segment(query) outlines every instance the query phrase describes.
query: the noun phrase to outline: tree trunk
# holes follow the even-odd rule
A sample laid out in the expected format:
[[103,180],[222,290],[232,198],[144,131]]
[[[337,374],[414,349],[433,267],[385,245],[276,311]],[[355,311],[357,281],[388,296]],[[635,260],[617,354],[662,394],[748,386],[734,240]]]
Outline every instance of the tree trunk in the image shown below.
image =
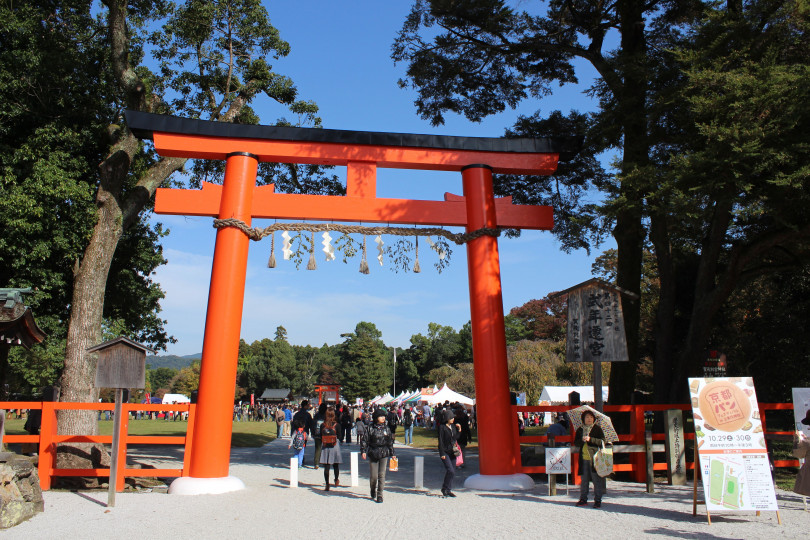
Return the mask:
[[8,358],[11,346],[4,343],[0,343],[0,401],[6,401],[8,398],[6,389],[8,368]]
[[[124,152],[118,152],[102,165],[102,179],[97,197],[98,209],[98,219],[83,257],[74,270],[74,284],[66,347],[65,363],[60,382],[61,402],[95,402],[98,398],[98,390],[94,385],[97,360],[85,351],[101,342],[104,300],[107,279],[114,254],[123,231],[123,217],[120,204],[115,194],[120,192],[120,187],[129,167],[129,159]],[[58,418],[59,434],[98,434],[97,415],[94,411],[59,411]]]
[[659,281],[659,293],[654,330],[655,349],[654,354],[654,398],[656,403],[674,403],[673,397],[670,393],[670,385],[673,375],[673,357],[675,353],[675,317],[677,289],[671,245],[669,240],[666,213],[662,212],[654,212],[651,217],[651,238],[655,251]]
[[[623,147],[622,172],[623,177],[648,164],[649,157],[647,131],[646,92],[647,84],[643,67],[646,57],[646,45],[643,14],[645,4],[637,0],[625,0],[618,3],[617,11],[620,19],[621,42],[620,59],[621,87],[612,89],[619,105],[619,117],[623,124],[624,143]],[[620,195],[625,201],[617,215],[613,234],[617,244],[617,286],[640,295],[643,245],[645,233],[642,223],[643,193],[635,180],[621,182]],[[611,403],[630,403],[635,387],[635,381],[638,362],[640,311],[640,301],[622,296],[622,303],[628,350],[628,362],[620,362],[612,366],[609,385],[609,398]]]

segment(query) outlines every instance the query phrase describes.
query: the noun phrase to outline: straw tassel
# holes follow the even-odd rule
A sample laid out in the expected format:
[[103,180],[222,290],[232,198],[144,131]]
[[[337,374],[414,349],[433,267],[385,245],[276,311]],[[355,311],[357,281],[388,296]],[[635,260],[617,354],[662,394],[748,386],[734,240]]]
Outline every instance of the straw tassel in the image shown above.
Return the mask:
[[369,266],[367,260],[367,252],[366,237],[364,234],[363,238],[362,255],[359,272],[365,274],[370,274]]
[[311,251],[309,261],[307,266],[307,270],[313,270],[317,269],[316,258],[315,260],[314,249],[315,243],[314,236],[314,232],[311,232]]
[[267,267],[270,268],[275,268],[276,266],[276,259],[274,251],[274,232],[271,236],[271,253],[268,262]]
[[419,260],[419,244],[418,240],[419,238],[417,234],[415,244],[415,263],[413,268],[413,272],[416,273],[420,273],[421,271]]

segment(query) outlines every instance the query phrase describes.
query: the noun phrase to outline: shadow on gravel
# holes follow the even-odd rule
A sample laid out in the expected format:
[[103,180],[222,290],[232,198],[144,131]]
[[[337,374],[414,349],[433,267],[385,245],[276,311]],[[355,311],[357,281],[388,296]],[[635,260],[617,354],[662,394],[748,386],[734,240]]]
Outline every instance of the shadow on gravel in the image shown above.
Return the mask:
[[[611,501],[607,496],[602,503],[602,507],[598,511],[611,513],[639,515],[659,519],[666,519],[674,522],[681,521],[702,522],[706,520],[705,514],[691,515],[691,507],[681,512],[662,508],[650,508],[645,506],[624,504]],[[491,493],[483,493],[479,495],[484,498],[520,500],[549,504],[574,508],[575,498],[567,500],[556,500],[551,498],[526,494],[515,494],[505,493],[501,494]],[[726,515],[717,515],[713,514],[711,519],[721,522],[747,522],[749,519],[733,517]],[[578,508],[582,512],[594,512],[598,510],[592,508],[592,502],[586,507]],[[589,514],[583,514],[584,518]]]
[[673,538],[680,538],[709,539],[725,540],[729,537],[722,536],[718,536],[704,532],[697,533],[686,531],[681,531],[670,528],[657,527],[657,528],[643,530],[645,534],[658,535]]

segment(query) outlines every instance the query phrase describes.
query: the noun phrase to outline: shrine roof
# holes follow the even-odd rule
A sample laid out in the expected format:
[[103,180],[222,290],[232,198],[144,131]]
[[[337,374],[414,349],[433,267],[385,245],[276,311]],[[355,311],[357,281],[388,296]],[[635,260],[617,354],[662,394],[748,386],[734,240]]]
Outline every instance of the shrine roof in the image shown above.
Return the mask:
[[544,154],[558,154],[561,161],[570,160],[579,150],[583,141],[576,137],[544,138],[490,138],[404,133],[359,131],[313,128],[238,124],[186,118],[127,110],[125,115],[128,126],[135,136],[142,139],[152,139],[155,132],[238,139],[260,139],[288,141],[402,147],[490,152]]
[[31,309],[25,306],[19,304],[10,309],[0,308],[0,344],[7,345],[21,345],[28,349],[33,345],[44,341],[46,334],[39,328],[34,319]]

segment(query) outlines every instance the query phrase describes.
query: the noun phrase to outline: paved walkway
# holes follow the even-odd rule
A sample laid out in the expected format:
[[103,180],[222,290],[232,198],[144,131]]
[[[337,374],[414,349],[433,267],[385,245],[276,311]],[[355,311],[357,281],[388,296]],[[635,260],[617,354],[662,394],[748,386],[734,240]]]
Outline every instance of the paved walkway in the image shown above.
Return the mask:
[[[470,455],[468,467],[457,476],[457,499],[444,499],[439,493],[444,470],[435,451],[417,450],[397,445],[401,471],[388,474],[384,504],[374,504],[368,497],[368,466],[360,460],[360,486],[350,488],[349,459],[345,445],[340,487],[325,493],[322,470],[301,469],[298,489],[289,488],[289,452],[286,440],[277,440],[259,449],[237,448],[232,453],[230,473],[244,481],[248,489],[223,495],[171,496],[161,492],[117,494],[115,508],[106,508],[107,491],[81,493],[53,491],[45,493],[46,511],[29,521],[1,533],[2,539],[77,538],[173,538],[180,535],[201,538],[292,538],[314,534],[332,539],[377,540],[433,535],[444,540],[458,538],[525,538],[531,536],[566,540],[583,535],[603,539],[628,539],[651,535],[674,538],[724,539],[729,538],[810,538],[810,512],[803,511],[801,498],[789,492],[778,491],[783,526],[777,525],[775,513],[768,512],[756,517],[753,512],[713,515],[711,527],[706,522],[705,511],[692,517],[692,488],[657,485],[657,494],[647,495],[642,484],[610,481],[602,510],[574,507],[579,488],[572,488],[570,495],[547,496],[547,484],[539,482],[532,491],[517,493],[468,491],[460,487],[467,476],[478,471],[476,455]],[[162,449],[159,457],[154,450],[133,449],[129,458],[159,466],[177,466],[178,453]],[[425,490],[413,490],[413,468],[416,455],[425,456]],[[311,465],[314,451],[310,446],[306,453],[306,462]],[[349,445],[348,451],[357,451],[357,445]]]

